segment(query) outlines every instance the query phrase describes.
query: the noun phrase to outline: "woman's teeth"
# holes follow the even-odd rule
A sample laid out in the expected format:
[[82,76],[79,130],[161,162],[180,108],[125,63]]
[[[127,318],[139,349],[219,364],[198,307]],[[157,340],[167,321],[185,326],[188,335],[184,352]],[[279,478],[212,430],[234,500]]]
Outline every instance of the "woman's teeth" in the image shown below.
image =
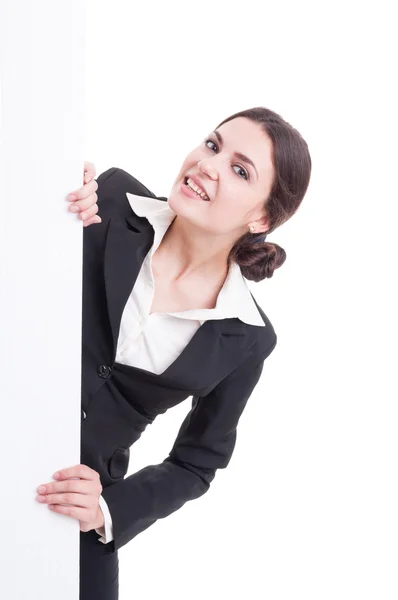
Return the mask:
[[186,184],[189,187],[199,195],[205,200],[209,201],[209,199],[207,195],[189,178],[188,177]]

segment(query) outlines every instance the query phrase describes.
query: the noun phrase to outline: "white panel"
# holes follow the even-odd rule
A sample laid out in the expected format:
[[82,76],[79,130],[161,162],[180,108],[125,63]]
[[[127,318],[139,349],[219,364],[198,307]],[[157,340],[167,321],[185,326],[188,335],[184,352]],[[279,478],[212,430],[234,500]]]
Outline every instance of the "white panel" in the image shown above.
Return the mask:
[[80,463],[81,300],[82,222],[68,210],[67,193],[82,186],[84,161],[83,152],[85,1],[54,2],[50,0],[23,1],[2,0],[0,7],[1,112],[0,151],[0,271],[1,283],[0,306],[0,361],[2,374],[0,432],[1,471],[0,520],[2,543],[0,596],[9,600],[42,599],[72,600],[78,598],[79,570],[79,521],[56,513],[36,501],[36,489],[39,484],[51,482],[54,471]]

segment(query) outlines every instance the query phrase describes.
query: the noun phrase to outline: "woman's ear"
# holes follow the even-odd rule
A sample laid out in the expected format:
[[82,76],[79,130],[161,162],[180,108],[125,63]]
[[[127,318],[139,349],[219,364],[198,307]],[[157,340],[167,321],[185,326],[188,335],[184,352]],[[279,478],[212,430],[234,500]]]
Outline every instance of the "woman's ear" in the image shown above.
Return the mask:
[[258,219],[256,219],[256,232],[259,233],[261,232],[266,233],[269,228],[270,228],[269,218],[267,214],[264,215]]

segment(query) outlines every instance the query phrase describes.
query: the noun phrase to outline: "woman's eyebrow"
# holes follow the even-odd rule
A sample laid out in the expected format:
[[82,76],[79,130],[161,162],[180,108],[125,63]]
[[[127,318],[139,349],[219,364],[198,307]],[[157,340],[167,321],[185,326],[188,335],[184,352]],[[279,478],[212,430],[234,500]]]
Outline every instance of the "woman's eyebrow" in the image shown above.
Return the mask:
[[[258,172],[254,163],[251,159],[242,153],[238,152],[235,152],[235,155],[241,160],[251,165],[254,169],[258,178],[259,178],[258,173]],[[219,132],[220,131],[214,130],[214,132],[220,144],[223,145],[223,138]]]

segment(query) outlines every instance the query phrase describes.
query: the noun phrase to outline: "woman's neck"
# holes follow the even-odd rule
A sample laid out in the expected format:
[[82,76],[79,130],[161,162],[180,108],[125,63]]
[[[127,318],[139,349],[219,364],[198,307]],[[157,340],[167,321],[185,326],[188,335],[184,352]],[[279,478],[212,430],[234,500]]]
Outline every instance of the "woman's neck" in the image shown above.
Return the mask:
[[224,281],[228,271],[228,265],[227,261],[229,253],[232,247],[231,240],[218,235],[213,236],[207,232],[194,227],[185,220],[177,216],[169,227],[154,255],[154,269],[165,272],[165,268],[170,281],[181,281],[192,276],[206,279]]

